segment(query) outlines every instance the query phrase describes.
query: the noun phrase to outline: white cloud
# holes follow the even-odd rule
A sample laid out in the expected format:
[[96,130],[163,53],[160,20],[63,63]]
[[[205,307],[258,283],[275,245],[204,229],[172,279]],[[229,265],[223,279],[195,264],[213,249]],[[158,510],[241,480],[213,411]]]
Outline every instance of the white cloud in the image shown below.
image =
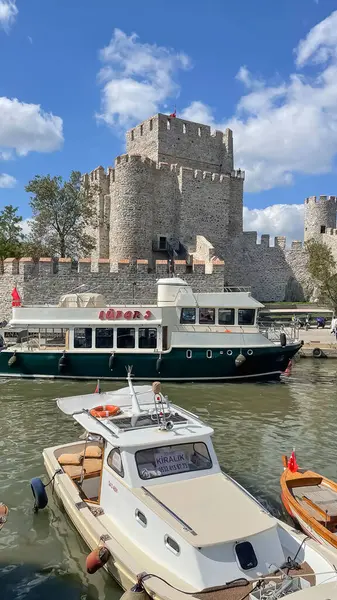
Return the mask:
[[14,22],[18,13],[18,10],[16,6],[15,0],[0,0],[0,27],[4,29],[7,33]]
[[101,112],[97,117],[109,125],[117,124],[123,127],[131,126],[136,121],[143,120],[152,114],[158,112],[159,108],[168,98],[176,97],[179,92],[179,87],[174,80],[174,76],[179,69],[187,69],[190,65],[189,57],[182,53],[177,53],[170,49],[144,43],[140,43],[136,34],[128,36],[121,30],[115,29],[109,45],[101,50],[100,56],[103,66],[98,75],[98,80],[102,86],[101,107]]
[[17,181],[14,177],[8,174],[4,173],[3,173],[1,174],[0,175],[0,188],[12,188],[16,185]]
[[0,146],[6,153],[11,149],[15,150],[18,155],[23,156],[27,155],[30,151],[45,152],[51,152],[60,148],[63,142],[63,122],[61,118],[50,113],[44,112],[38,104],[29,104],[21,102],[17,99],[11,99],[4,97],[0,97]]
[[13,158],[13,154],[12,151],[8,150],[0,150],[0,160],[5,160],[3,161],[10,160]]
[[301,40],[296,51],[297,56],[296,63],[299,66],[303,66],[310,58],[315,62],[325,62],[331,56],[336,57],[337,41],[337,11],[334,11],[331,15],[312,28],[304,40]]
[[257,231],[259,235],[264,234],[270,234],[272,237],[280,235],[286,235],[288,244],[294,240],[303,240],[304,224],[304,204],[276,204],[262,209],[249,209],[245,206],[243,210],[244,228],[245,231]]
[[296,174],[319,174],[331,172],[337,149],[337,10],[310,31],[305,39],[300,42],[296,52],[298,66],[304,66],[309,59],[317,65],[317,73],[313,76],[307,76],[303,73],[294,73],[289,76],[288,80],[268,83],[251,75],[246,67],[241,67],[236,78],[247,87],[247,92],[238,102],[235,113],[231,118],[216,122],[210,107],[199,101],[195,101],[183,111],[183,117],[207,123],[217,129],[231,128],[234,132],[235,153],[237,166],[246,169],[246,181],[245,190],[254,192],[292,184]]
[[24,220],[21,223],[22,232],[24,235],[28,235],[30,233],[31,229],[31,225],[32,219],[29,218]]

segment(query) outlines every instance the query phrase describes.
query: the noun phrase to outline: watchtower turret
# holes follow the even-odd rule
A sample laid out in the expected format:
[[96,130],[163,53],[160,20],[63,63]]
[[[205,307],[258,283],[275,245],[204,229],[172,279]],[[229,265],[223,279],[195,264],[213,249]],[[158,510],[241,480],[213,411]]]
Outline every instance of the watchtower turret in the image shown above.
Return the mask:
[[321,235],[325,233],[328,228],[336,229],[336,220],[337,198],[336,196],[320,196],[318,199],[316,196],[312,196],[305,199],[304,224],[305,231],[304,232],[304,240],[314,239],[319,240]]

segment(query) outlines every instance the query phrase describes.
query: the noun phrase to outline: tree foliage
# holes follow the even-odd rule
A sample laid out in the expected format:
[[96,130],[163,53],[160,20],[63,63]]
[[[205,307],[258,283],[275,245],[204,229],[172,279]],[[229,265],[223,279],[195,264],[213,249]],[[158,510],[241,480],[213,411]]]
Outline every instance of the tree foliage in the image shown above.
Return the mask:
[[69,180],[65,181],[59,176],[37,176],[29,182],[25,189],[32,194],[30,202],[33,215],[31,230],[28,241],[36,255],[41,255],[42,250],[52,256],[67,257],[77,257],[89,254],[95,246],[95,239],[87,233],[87,227],[95,227],[95,221],[92,197],[96,190],[81,184],[81,172],[72,171]]
[[332,308],[337,315],[337,264],[329,247],[324,243],[311,239],[305,245],[308,255],[308,269],[313,280],[317,282],[319,289],[319,300]]
[[14,257],[19,258],[22,254],[22,242],[24,238],[21,225],[22,217],[17,214],[18,208],[15,208],[11,205],[7,205],[0,213],[0,259],[3,260],[10,257]]

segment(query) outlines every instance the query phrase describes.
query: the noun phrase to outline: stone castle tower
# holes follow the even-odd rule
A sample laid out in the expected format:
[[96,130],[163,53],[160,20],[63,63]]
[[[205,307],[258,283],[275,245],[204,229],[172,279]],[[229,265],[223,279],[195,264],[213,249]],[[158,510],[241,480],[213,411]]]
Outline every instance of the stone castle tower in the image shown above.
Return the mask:
[[332,232],[336,233],[336,220],[337,200],[337,196],[321,196],[317,199],[316,196],[312,196],[305,199],[304,224],[304,241],[307,241],[312,238],[318,241],[326,241],[324,234],[332,235]]
[[244,171],[234,169],[232,130],[211,132],[208,126],[161,114],[157,114],[134,128],[127,133],[127,153],[116,158],[114,168],[108,168],[106,173],[102,166],[84,176],[87,182],[97,186],[96,202],[99,225],[93,233],[98,243],[92,259],[104,258],[116,262],[121,259],[133,260],[139,258],[152,261],[163,253],[177,257],[185,257],[196,249],[196,236],[203,236],[216,250],[218,256],[222,256],[229,241],[242,234],[243,192]]

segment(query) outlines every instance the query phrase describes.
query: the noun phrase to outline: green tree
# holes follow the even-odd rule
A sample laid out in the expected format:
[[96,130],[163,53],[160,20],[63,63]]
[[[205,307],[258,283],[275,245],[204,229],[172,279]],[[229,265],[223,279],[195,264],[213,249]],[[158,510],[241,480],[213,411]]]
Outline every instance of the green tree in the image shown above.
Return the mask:
[[11,205],[7,205],[0,213],[0,259],[3,260],[10,257],[18,257],[22,256],[22,242],[24,238],[21,225],[22,217],[17,214],[18,208],[15,208]]
[[330,248],[324,243],[311,239],[304,245],[308,254],[308,270],[315,283],[317,282],[319,290],[319,300],[333,309],[337,315],[337,265]]
[[80,172],[72,171],[68,182],[61,177],[37,176],[29,182],[25,189],[32,194],[30,201],[33,215],[31,230],[28,241],[33,248],[37,249],[36,255],[42,253],[38,250],[43,248],[45,254],[46,250],[51,256],[68,257],[76,257],[86,255],[95,247],[95,239],[87,233],[87,227],[95,227],[94,211],[92,197],[96,190],[92,187],[82,185]]

